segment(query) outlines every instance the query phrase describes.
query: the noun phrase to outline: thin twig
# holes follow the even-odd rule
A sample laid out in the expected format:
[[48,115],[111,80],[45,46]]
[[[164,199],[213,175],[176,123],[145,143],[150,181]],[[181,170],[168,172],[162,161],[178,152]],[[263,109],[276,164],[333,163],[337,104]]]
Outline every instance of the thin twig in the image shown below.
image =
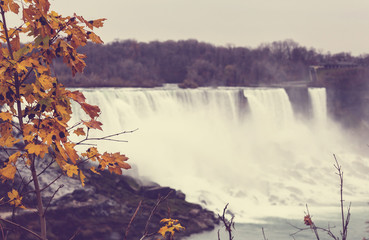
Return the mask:
[[[37,174],[37,178],[38,177],[46,171],[55,161],[54,158],[41,172]],[[59,175],[59,177],[50,184],[49,184],[40,191],[42,191],[53,183],[58,179],[61,177]],[[25,185],[26,186],[28,186],[33,180],[33,178],[29,180]],[[36,192],[33,190],[28,192],[27,192],[23,195],[25,195],[31,192]]]
[[141,200],[138,205],[133,215],[132,216],[130,221],[125,232],[125,235],[124,240],[127,240],[127,237],[131,226],[134,220],[137,215],[142,203],[142,200]]
[[4,219],[0,217],[0,221],[1,220],[7,223],[17,227],[31,234],[39,239],[44,239],[41,236],[31,230],[20,225],[11,221]]
[[262,232],[263,238],[264,240],[268,240],[265,235],[264,228],[262,226]]
[[82,230],[78,229],[77,230],[69,240],[73,240],[81,231]]
[[[335,154],[333,154],[335,161],[334,167],[335,167],[337,171],[336,174],[339,176],[340,180],[340,207],[341,215],[342,229],[340,232],[342,239],[343,240],[347,240],[348,227],[350,219],[351,213],[350,214],[351,202],[348,208],[346,217],[345,218],[344,209],[343,188],[343,173],[341,165],[339,163]],[[295,235],[300,232],[308,229],[312,229],[316,236],[318,240],[319,238],[317,230],[319,230],[327,233],[331,238],[335,240],[339,240],[340,238],[335,236],[332,232],[330,227],[328,224],[328,228],[321,228],[316,226],[312,220],[311,222],[310,214],[307,206],[306,204],[306,208],[308,213],[308,215],[304,217],[310,220],[304,223],[310,227],[308,228],[299,228],[290,224],[292,226],[297,229],[299,230],[294,233],[289,235],[293,237]]]
[[227,203],[223,210],[223,213],[221,217],[218,213],[218,216],[219,218],[223,223],[227,232],[228,232],[229,240],[231,240],[235,237],[232,236],[232,228],[235,229],[233,219],[234,221],[234,217],[233,215],[229,221],[225,216],[227,208],[229,204]]
[[[297,231],[289,235],[294,238],[294,236],[303,231],[310,230],[312,229],[309,227],[304,228],[300,228],[296,226],[289,223],[288,224],[293,227],[297,229]],[[338,238],[334,236],[334,235],[331,231],[329,226],[328,229],[315,226],[317,230],[321,230],[322,231],[327,232],[327,234],[333,238],[333,239],[338,240]]]
[[[319,233],[318,235],[317,229],[318,229],[313,221],[312,220],[311,223],[310,227],[314,232],[317,240],[320,240]],[[311,216],[308,208],[308,207],[307,203],[306,205],[307,213],[311,221]]]
[[54,183],[62,176],[63,176],[63,173],[61,173],[61,175],[60,173],[58,177],[57,177],[47,185],[43,188],[41,189],[40,190],[41,193],[43,191],[52,185]]
[[56,194],[60,189],[64,187],[63,183],[62,185],[61,185],[55,190],[53,194],[49,200],[48,204],[47,205],[43,214],[45,215],[43,216],[45,216],[48,209],[50,205],[52,200]]
[[53,159],[40,173],[39,172],[37,176],[39,176],[43,174],[54,162],[55,164],[55,159]]
[[6,240],[3,227],[1,223],[0,222],[0,226],[2,237],[3,240]]
[[343,172],[341,167],[338,162],[337,158],[335,154],[333,154],[335,161],[336,162],[334,166],[337,170],[338,172],[335,174],[339,175],[340,181],[340,200],[341,214],[342,228],[341,237],[342,235],[342,240],[346,240],[347,238],[348,226],[350,218],[350,211],[351,203],[350,203],[347,214],[346,218],[345,220],[343,201],[344,203],[343,194]]
[[91,138],[88,137],[88,131],[86,137],[86,138],[74,144],[78,145],[86,141],[99,140],[115,141],[118,142],[128,142],[124,140],[120,140],[112,139],[110,138],[113,137],[129,133],[132,133],[138,130],[139,129],[136,129],[128,131],[124,131],[117,133],[101,137],[97,137]]
[[72,126],[69,128],[67,128],[68,133],[71,129],[72,129],[82,124],[82,122],[78,122],[76,123]]
[[143,236],[139,239],[141,240],[145,238],[153,235],[157,233],[148,233],[148,229],[151,219],[155,213],[159,205],[164,201],[172,194],[173,190],[172,190],[164,197],[159,197],[159,198],[152,209],[148,218],[146,222],[146,223]]

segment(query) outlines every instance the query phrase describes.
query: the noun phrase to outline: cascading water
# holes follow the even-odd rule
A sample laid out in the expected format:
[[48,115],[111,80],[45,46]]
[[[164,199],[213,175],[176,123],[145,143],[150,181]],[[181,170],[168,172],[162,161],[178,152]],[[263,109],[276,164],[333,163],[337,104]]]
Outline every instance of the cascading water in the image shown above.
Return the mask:
[[310,98],[310,99],[312,106],[313,116],[315,123],[321,126],[322,128],[327,122],[327,103],[326,92],[324,88],[309,88],[308,91]]
[[[159,89],[83,89],[88,103],[100,105],[102,112],[100,119],[103,123],[104,135],[111,134],[124,130],[140,129],[132,134],[124,135],[128,143],[120,144],[109,142],[101,143],[99,147],[111,152],[118,151],[127,154],[139,175],[163,185],[182,190],[187,196],[187,200],[199,203],[210,209],[220,213],[226,203],[230,203],[230,209],[236,214],[238,223],[263,216],[300,217],[306,203],[313,205],[338,206],[338,182],[335,174],[333,153],[338,156],[345,171],[345,192],[352,201],[365,201],[369,193],[367,186],[369,169],[367,160],[361,154],[356,152],[337,126],[327,118],[325,89],[309,89],[312,106],[313,118],[302,121],[295,119],[291,104],[284,89],[226,88],[203,88],[188,90],[173,88]],[[85,117],[75,114],[72,121]]]

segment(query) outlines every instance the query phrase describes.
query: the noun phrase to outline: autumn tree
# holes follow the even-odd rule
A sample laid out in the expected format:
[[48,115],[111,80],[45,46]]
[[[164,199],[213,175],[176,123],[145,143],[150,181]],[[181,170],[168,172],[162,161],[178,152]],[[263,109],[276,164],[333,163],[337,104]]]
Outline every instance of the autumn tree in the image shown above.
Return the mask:
[[[0,177],[3,185],[7,182],[13,182],[17,174],[22,173],[21,185],[17,186],[13,184],[13,188],[6,196],[0,197],[2,206],[8,204],[18,208],[25,208],[22,199],[25,194],[35,194],[37,201],[37,212],[39,216],[40,228],[40,233],[35,233],[28,229],[21,227],[24,231],[29,232],[40,239],[47,239],[45,209],[42,197],[43,190],[51,185],[53,181],[47,184],[39,182],[40,175],[49,170],[51,165],[56,165],[61,169],[62,175],[70,177],[78,176],[83,186],[85,177],[83,171],[90,171],[97,173],[106,169],[113,173],[122,174],[122,169],[131,168],[126,162],[127,157],[119,153],[99,153],[96,147],[91,147],[81,153],[77,152],[76,147],[89,140],[89,130],[101,130],[102,123],[97,120],[100,113],[99,107],[86,103],[84,95],[78,91],[72,91],[65,88],[54,75],[52,71],[53,59],[60,58],[70,68],[73,75],[85,69],[84,55],[77,52],[77,48],[85,45],[89,41],[101,44],[102,40],[92,31],[96,28],[102,27],[105,19],[91,20],[86,20],[81,16],[75,15],[65,17],[50,9],[50,4],[48,0],[1,0],[0,5],[1,20],[0,25],[1,48],[0,63],[0,147],[2,152],[0,162]],[[81,120],[81,122],[71,125],[70,121],[72,112],[71,107],[72,102],[76,102],[87,115],[88,119]],[[22,25],[10,28],[7,21],[9,14],[16,14],[22,17]],[[81,166],[88,161],[94,161],[98,167],[82,170]],[[28,193],[24,192],[25,187],[31,183],[34,189]],[[81,140],[75,143],[71,140],[72,135],[79,136]],[[15,223],[9,220],[1,219],[14,227],[20,227]],[[22,45],[20,39],[27,35],[28,43]],[[47,168],[39,169],[38,163],[46,163]]]

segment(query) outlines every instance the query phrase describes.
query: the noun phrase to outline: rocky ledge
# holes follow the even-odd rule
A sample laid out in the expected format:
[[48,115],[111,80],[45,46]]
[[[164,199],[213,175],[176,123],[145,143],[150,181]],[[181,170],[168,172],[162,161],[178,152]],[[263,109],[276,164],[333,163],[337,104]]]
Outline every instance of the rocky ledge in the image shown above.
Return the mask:
[[[200,205],[191,203],[185,201],[185,196],[182,192],[166,187],[162,187],[153,183],[149,185],[142,185],[139,180],[133,178],[128,176],[119,176],[105,172],[101,175],[91,174],[87,177],[86,186],[75,190],[53,201],[47,210],[48,232],[49,240],[58,239],[69,239],[75,235],[75,239],[81,240],[85,239],[94,240],[109,239],[113,240],[118,239],[123,240],[128,226],[130,226],[127,237],[127,239],[139,239],[144,235],[146,223],[148,226],[147,231],[150,233],[156,233],[161,227],[160,220],[169,217],[180,220],[181,225],[187,229],[182,232],[176,233],[176,239],[180,239],[191,234],[211,230],[220,222],[213,212],[203,209]],[[16,218],[16,222],[29,228],[37,231],[38,227],[38,216],[34,213],[24,213]],[[32,239],[32,237],[26,233],[18,230],[13,234],[7,239]],[[160,196],[165,196],[171,192],[168,198],[159,205],[148,224],[147,223],[151,212]],[[142,202],[138,212],[131,224],[129,224],[141,200]],[[158,239],[158,234],[146,239]],[[33,205],[34,200],[28,199],[29,204]]]

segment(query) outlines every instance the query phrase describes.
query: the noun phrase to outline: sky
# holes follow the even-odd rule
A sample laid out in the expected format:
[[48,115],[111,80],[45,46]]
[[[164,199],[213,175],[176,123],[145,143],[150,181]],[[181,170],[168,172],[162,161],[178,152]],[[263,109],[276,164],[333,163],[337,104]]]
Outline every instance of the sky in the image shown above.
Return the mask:
[[107,18],[104,28],[98,31],[104,42],[108,43],[117,40],[134,39],[140,42],[195,39],[219,46],[234,46],[255,48],[262,44],[291,39],[303,46],[308,48],[312,47],[324,53],[331,53],[348,52],[354,55],[369,53],[369,0],[238,0],[103,0],[50,0],[53,9],[63,15],[76,13],[88,19]]

